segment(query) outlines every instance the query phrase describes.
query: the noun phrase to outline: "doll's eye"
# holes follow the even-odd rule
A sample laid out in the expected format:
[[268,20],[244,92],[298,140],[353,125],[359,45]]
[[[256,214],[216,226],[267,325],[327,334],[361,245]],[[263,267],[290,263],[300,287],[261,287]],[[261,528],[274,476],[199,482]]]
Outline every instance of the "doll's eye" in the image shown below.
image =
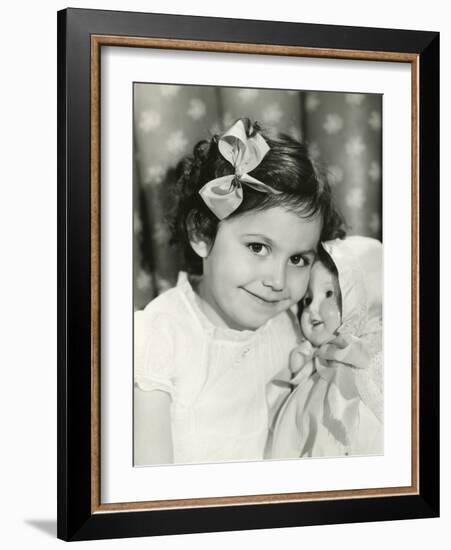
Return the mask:
[[312,300],[312,298],[310,297],[305,297],[304,300],[304,306],[309,306],[311,304]]
[[265,245],[261,243],[251,243],[247,245],[250,250],[255,254],[261,256],[267,256],[269,253],[268,247]]
[[332,297],[334,293],[333,292],[332,290],[328,290],[327,292],[326,290],[326,297],[328,298]]

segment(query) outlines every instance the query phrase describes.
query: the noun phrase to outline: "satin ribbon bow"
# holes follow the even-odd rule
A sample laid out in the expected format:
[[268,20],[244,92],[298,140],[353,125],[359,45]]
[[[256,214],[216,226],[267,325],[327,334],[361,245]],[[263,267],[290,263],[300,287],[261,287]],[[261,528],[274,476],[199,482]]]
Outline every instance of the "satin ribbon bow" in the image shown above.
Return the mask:
[[223,220],[239,207],[243,199],[243,184],[263,193],[279,194],[280,192],[247,174],[258,166],[270,148],[262,136],[257,133],[251,137],[247,137],[243,120],[239,120],[219,138],[218,147],[221,154],[234,168],[235,173],[212,180],[207,183],[200,189],[199,193],[206,204],[219,220]]

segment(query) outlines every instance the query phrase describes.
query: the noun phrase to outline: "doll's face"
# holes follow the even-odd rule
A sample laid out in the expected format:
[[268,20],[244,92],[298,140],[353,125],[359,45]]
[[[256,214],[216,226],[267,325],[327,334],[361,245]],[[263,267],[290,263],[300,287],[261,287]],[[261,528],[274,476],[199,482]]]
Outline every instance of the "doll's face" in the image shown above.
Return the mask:
[[339,303],[339,285],[336,276],[329,272],[321,262],[316,261],[311,270],[309,284],[305,295],[303,299],[303,309],[301,317],[301,327],[304,335],[314,346],[318,347],[332,340],[336,337],[336,332],[341,323],[341,315]]

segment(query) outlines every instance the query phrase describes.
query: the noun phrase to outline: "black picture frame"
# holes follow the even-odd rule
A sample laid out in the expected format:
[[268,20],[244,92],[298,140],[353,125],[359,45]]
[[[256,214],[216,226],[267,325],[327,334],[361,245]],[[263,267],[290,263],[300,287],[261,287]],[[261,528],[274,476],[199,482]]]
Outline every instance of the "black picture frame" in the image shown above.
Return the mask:
[[[435,517],[439,515],[439,55],[439,33],[431,32],[291,23],[78,9],[58,11],[58,537],[65,540],[80,540],[268,528]],[[418,108],[418,118],[413,126],[414,137],[413,166],[417,166],[418,235],[418,284],[412,301],[418,308],[417,327],[419,384],[413,392],[418,404],[418,459],[414,465],[418,474],[417,494],[375,495],[353,498],[190,507],[144,510],[100,510],[94,484],[98,464],[92,464],[98,436],[92,426],[92,396],[98,389],[92,373],[93,349],[98,312],[93,307],[93,256],[99,253],[93,247],[92,180],[98,176],[92,165],[93,140],[92,129],[92,72],[93,36],[170,39],[207,44],[211,42],[319,49],[330,57],[358,57],[364,51],[366,58],[387,59],[390,53],[407,56],[415,66],[417,86],[413,88]]]

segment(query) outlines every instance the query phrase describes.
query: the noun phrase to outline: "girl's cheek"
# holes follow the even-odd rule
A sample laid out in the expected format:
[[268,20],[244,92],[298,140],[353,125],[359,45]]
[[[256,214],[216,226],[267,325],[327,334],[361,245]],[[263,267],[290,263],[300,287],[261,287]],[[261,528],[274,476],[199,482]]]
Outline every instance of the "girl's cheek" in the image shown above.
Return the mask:
[[310,274],[310,269],[298,269],[296,270],[302,272],[293,274],[289,284],[290,285],[291,297],[297,302],[303,298],[307,290]]

